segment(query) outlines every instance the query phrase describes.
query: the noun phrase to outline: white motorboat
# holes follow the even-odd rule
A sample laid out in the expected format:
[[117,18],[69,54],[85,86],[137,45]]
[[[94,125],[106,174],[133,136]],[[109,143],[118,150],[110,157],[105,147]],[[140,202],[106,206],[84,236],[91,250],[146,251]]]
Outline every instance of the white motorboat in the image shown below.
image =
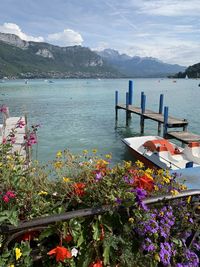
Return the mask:
[[200,167],[200,142],[192,142],[184,146],[184,148],[180,147],[166,139],[159,136],[143,136],[141,137],[136,137],[126,138],[122,140],[128,147],[133,155],[135,159],[138,159],[146,165],[144,166],[165,169],[177,170],[192,167]]

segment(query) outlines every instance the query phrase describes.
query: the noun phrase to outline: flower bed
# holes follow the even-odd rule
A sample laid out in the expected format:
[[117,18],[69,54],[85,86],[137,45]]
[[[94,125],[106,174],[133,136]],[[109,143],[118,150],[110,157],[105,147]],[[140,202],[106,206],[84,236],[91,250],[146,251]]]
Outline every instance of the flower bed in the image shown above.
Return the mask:
[[[172,266],[199,266],[199,223],[197,214],[198,206],[194,208],[194,199],[197,204],[199,199],[189,196],[171,201],[158,201],[153,205],[149,205],[147,199],[155,196],[161,196],[166,194],[177,195],[187,187],[176,182],[175,176],[170,176],[168,171],[145,169],[142,163],[138,162],[134,165],[130,162],[125,162],[112,166],[111,155],[97,156],[97,150],[89,152],[85,150],[81,155],[73,155],[68,151],[58,152],[54,161],[42,167],[37,161],[28,165],[19,155],[11,152],[13,139],[8,138],[0,147],[0,228],[1,232],[0,239],[1,247],[0,266],[13,267],[43,266],[97,267]],[[36,225],[17,232],[16,228],[10,232],[6,230],[9,225],[17,226],[21,222],[47,216],[55,216],[68,212],[92,208],[92,212],[88,216],[82,211],[83,216],[74,216],[52,223]],[[100,212],[93,212],[100,207],[110,207]],[[25,138],[25,142],[30,139]]]

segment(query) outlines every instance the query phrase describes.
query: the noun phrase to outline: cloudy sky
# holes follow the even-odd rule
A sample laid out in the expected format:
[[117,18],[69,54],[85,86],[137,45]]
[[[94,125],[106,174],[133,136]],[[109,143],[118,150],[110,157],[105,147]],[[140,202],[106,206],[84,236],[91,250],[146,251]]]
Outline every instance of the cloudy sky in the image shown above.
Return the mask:
[[107,48],[112,48],[132,56],[145,56],[154,57],[168,63],[177,63],[186,66],[200,62],[200,0],[1,0],[0,4],[0,32],[15,33],[24,40],[43,41],[61,46],[80,45],[100,50]]

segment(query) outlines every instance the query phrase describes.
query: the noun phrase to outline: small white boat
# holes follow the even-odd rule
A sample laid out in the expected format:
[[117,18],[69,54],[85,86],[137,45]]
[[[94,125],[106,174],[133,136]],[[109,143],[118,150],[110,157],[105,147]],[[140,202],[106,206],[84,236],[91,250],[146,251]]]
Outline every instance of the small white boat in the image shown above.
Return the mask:
[[144,163],[146,167],[152,167],[156,168],[176,170],[183,169],[191,167],[200,167],[200,143],[196,142],[192,142],[187,145],[183,148],[178,146],[159,136],[143,136],[141,137],[136,137],[126,138],[122,140],[128,147],[133,155],[135,159],[137,159]]

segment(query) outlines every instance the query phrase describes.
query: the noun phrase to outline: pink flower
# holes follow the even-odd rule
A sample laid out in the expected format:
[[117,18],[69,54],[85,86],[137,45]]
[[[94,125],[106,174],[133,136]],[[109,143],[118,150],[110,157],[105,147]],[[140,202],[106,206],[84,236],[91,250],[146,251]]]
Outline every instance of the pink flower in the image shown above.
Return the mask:
[[4,105],[3,104],[0,108],[0,112],[5,113],[9,112],[8,111],[8,107]]
[[15,144],[16,140],[16,137],[14,136],[13,135],[10,139],[11,144]]
[[25,141],[28,147],[30,147],[34,144],[37,144],[37,139],[36,134],[32,132],[31,134],[30,132],[29,136],[25,135],[27,136],[24,136]]
[[23,128],[25,126],[25,122],[21,120],[20,119],[17,123],[17,126],[15,127],[19,128]]
[[16,194],[12,191],[7,191],[6,195],[10,198],[15,198],[16,196]]
[[7,141],[5,137],[3,137],[2,143],[5,144],[7,143]]
[[10,198],[6,195],[3,196],[3,201],[6,203],[8,203],[10,199],[8,199]]

